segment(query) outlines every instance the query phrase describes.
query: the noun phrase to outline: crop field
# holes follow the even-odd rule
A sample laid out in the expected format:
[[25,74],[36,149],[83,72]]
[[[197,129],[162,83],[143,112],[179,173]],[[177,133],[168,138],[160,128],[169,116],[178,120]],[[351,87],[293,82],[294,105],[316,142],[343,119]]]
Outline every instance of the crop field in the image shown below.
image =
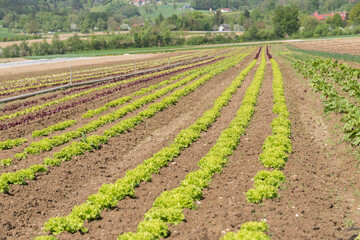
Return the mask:
[[347,39],[335,39],[327,40],[309,41],[294,43],[293,44],[293,45],[302,49],[319,51],[323,51],[336,53],[347,54],[360,55],[360,38],[351,38]]
[[[360,69],[357,63],[340,59],[323,58],[284,44],[268,46],[230,47],[171,53],[114,64],[103,64],[74,70],[71,78],[68,71],[60,69],[36,72],[3,75],[0,83],[0,133],[0,239],[179,239],[354,239],[360,234],[360,196],[359,167],[360,153],[357,149],[360,142]],[[57,90],[7,102],[3,100],[60,86]]]

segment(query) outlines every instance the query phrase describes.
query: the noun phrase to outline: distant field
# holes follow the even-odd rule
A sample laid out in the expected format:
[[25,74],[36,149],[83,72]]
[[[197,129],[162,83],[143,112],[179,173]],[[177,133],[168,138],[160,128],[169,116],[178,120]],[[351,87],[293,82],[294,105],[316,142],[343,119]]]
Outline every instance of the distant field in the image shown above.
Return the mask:
[[351,38],[345,39],[347,38],[343,39],[327,39],[316,41],[307,41],[303,42],[295,43],[293,45],[299,48],[307,50],[320,51],[343,54],[360,55],[360,38]]
[[20,31],[18,30],[12,30],[9,34],[8,28],[0,28],[0,37],[10,37],[14,36],[19,35]]

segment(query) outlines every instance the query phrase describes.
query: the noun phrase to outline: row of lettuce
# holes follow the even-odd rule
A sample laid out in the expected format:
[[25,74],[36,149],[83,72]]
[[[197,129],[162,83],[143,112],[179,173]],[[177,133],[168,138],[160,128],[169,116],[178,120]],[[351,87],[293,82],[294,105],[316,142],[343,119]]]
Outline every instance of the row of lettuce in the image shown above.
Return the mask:
[[272,111],[279,116],[274,118],[271,124],[272,134],[266,138],[262,147],[263,152],[259,155],[259,161],[266,167],[276,169],[272,171],[264,170],[258,172],[254,178],[254,187],[245,193],[249,202],[255,203],[259,203],[266,199],[274,198],[278,196],[278,189],[285,180],[284,174],[278,170],[283,169],[288,158],[287,153],[292,153],[292,144],[290,138],[291,128],[291,123],[289,119],[289,112],[287,108],[286,101],[284,94],[284,88],[282,74],[278,65],[274,59],[270,59],[272,64],[273,76],[273,101],[274,103]]

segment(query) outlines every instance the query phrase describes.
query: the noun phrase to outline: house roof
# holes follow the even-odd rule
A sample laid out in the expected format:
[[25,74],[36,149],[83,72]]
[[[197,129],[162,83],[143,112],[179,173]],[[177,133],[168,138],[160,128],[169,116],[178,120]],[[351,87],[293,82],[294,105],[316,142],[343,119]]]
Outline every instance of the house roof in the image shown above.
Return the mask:
[[316,17],[318,20],[323,20],[327,18],[328,17],[336,15],[334,14],[337,13],[341,16],[341,17],[343,21],[345,20],[347,12],[333,12],[329,14],[318,14],[318,12],[314,12],[314,14],[312,16]]

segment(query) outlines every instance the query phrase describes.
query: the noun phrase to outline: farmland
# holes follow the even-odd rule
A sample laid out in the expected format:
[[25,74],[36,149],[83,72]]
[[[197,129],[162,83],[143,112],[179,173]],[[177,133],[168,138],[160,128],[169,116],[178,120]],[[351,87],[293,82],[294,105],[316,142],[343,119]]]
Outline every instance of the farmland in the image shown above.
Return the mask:
[[[68,67],[30,69],[3,73],[0,83],[0,100],[60,86],[61,89],[1,104],[0,114],[0,239],[246,239],[325,239],[354,239],[360,232],[358,164],[360,136],[359,130],[360,72],[358,64],[350,61],[322,58],[307,52],[301,52],[286,43],[268,46],[229,47],[147,55],[132,59],[75,67],[71,78]],[[317,49],[326,52],[329,48]],[[73,85],[69,87],[70,77]]]

